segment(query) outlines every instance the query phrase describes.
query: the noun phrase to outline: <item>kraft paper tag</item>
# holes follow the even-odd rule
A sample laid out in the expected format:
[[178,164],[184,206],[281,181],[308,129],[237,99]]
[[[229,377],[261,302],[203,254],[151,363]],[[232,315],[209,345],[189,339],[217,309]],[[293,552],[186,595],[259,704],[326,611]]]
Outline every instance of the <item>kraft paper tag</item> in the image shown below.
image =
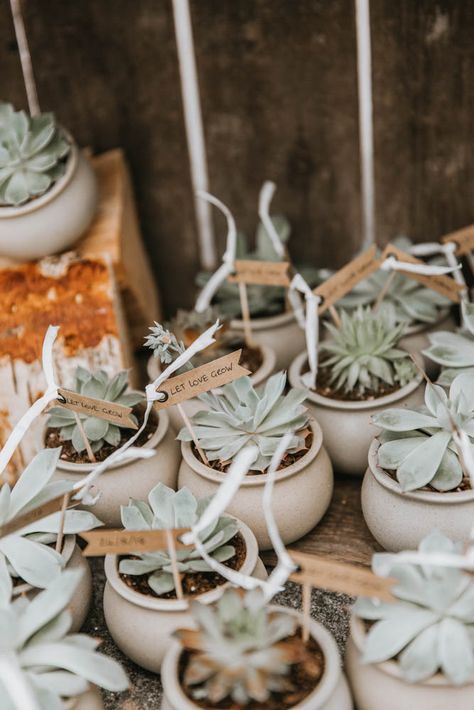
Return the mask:
[[290,283],[288,274],[289,262],[279,262],[252,260],[235,260],[235,273],[228,276],[228,282],[237,283],[280,286],[288,287]]
[[239,365],[239,361],[242,350],[240,349],[182,374],[168,379],[157,388],[157,392],[166,394],[166,401],[157,401],[154,406],[158,409],[162,409],[192,398],[212,389],[220,387],[242,376],[251,374],[249,370]]
[[462,256],[474,250],[474,224],[450,233],[444,236],[439,240],[443,243],[454,242],[457,246],[456,255]]
[[317,295],[323,300],[318,309],[320,315],[328,308],[353,289],[353,287],[366,278],[379,268],[381,261],[376,256],[376,246],[374,245],[355,258],[343,267],[313,291]]
[[369,570],[352,564],[339,562],[325,558],[297,551],[289,550],[291,556],[295,563],[301,568],[290,576],[291,580],[301,584],[309,584],[313,586],[332,591],[344,593],[354,596],[374,597],[389,602],[396,601],[390,590],[397,580],[391,578],[379,577]]
[[190,528],[176,528],[169,530],[139,530],[135,531],[110,529],[100,529],[79,533],[88,544],[81,554],[85,556],[102,556],[108,554],[131,554],[141,552],[149,552],[168,549],[168,535],[171,534],[177,549],[192,547],[192,545],[184,545],[178,538],[185,533],[190,531]]
[[[21,515],[6,523],[0,527],[0,538],[7,536],[26,526],[61,510],[63,505],[65,494],[62,494]],[[69,505],[67,507],[74,507],[77,503]]]
[[104,400],[97,399],[90,397],[62,388],[58,388],[58,394],[64,399],[57,399],[52,404],[81,414],[106,420],[112,423],[126,428],[137,429],[137,425],[129,416],[132,411],[131,407]]
[[[456,303],[460,303],[460,294],[465,287],[457,283],[454,279],[447,275],[426,275],[400,270],[399,272],[410,278],[412,278]],[[397,260],[415,264],[424,265],[423,261],[412,256],[402,251],[393,245],[389,243],[385,248],[382,257],[382,261],[390,256],[394,256]]]

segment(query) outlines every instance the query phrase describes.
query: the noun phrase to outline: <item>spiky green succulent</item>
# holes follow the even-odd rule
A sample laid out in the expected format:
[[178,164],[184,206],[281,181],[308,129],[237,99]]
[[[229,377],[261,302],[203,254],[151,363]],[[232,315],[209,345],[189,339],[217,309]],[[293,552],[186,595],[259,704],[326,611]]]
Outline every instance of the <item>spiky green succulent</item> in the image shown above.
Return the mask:
[[64,174],[66,159],[71,146],[63,132],[58,126],[52,113],[46,113],[35,116],[29,116],[23,111],[15,111],[10,103],[0,103],[0,205],[19,206],[45,193]]
[[184,647],[192,651],[183,679],[184,686],[189,688],[193,698],[216,705],[228,697],[240,707],[254,701],[265,704],[272,692],[286,692],[292,686],[288,677],[291,665],[302,661],[306,652],[303,646],[293,642],[298,619],[283,612],[269,611],[265,605],[260,591],[253,591],[243,594],[234,589],[228,589],[214,607],[193,602],[191,606],[191,612],[198,630],[178,630],[175,634]]
[[184,352],[185,348],[183,342],[177,340],[176,336],[162,325],[155,321],[153,326],[148,329],[152,332],[145,338],[144,345],[150,349],[155,357],[159,359],[162,364],[168,364],[175,360],[178,356]]
[[76,698],[89,689],[91,684],[115,692],[125,691],[128,686],[127,676],[118,662],[96,651],[100,641],[84,634],[68,634],[72,621],[71,612],[67,609],[81,576],[80,571],[66,571],[52,581],[48,587],[31,600],[22,595],[11,602],[12,583],[4,562],[0,560],[0,649],[2,661],[0,668],[0,703],[2,710],[18,710],[18,697],[12,697],[12,689],[17,682],[27,689],[40,710],[61,710],[67,700]]
[[[176,492],[160,483],[148,494],[148,502],[131,500],[127,506],[121,506],[121,517],[123,526],[130,530],[163,529],[181,527],[191,527],[195,525],[210,502],[210,498],[196,499],[190,491],[185,487]],[[135,576],[146,574],[149,586],[159,596],[175,590],[170,557],[167,551],[140,553],[137,559],[122,559],[119,564],[119,573]],[[235,547],[227,543],[238,533],[238,525],[235,519],[222,515],[199,534],[199,538],[208,555],[220,562],[225,562],[235,555]],[[195,546],[176,551],[178,565],[180,573],[208,572],[212,570],[201,556]]]
[[442,366],[442,370],[437,382],[444,386],[449,386],[455,377],[461,372],[469,372],[474,374],[474,304],[463,301],[461,305],[463,317],[464,328],[454,332],[440,331],[428,334],[430,347],[422,352],[425,356]]
[[[302,405],[306,396],[303,390],[293,389],[285,396],[286,373],[281,372],[271,376],[262,387],[255,389],[249,377],[242,377],[223,387],[221,396],[214,397],[204,394],[199,398],[208,405],[208,410],[196,413],[192,419],[194,430],[209,461],[218,460],[222,462],[229,462],[248,444],[256,444],[259,456],[251,468],[263,471],[267,468],[276,449],[285,433],[294,431],[286,452],[293,453],[303,448],[305,443],[301,432],[309,422],[308,410]],[[183,441],[191,441],[191,436],[187,428],[182,428],[177,438]]]
[[453,490],[459,486],[463,479],[463,470],[458,450],[453,437],[454,430],[465,433],[472,443],[474,435],[474,374],[462,373],[453,380],[449,392],[449,398],[442,386],[427,384],[425,390],[425,406],[414,410],[406,408],[390,408],[373,417],[373,423],[384,430],[379,438],[381,444],[378,450],[378,462],[382,468],[394,471],[403,491],[416,490],[428,485],[439,491]]
[[[49,545],[56,541],[60,522],[60,513],[58,512],[38,520],[10,535],[0,538],[0,561],[5,561],[9,572],[14,577],[20,578],[35,587],[44,588],[60,573],[65,564],[64,558]],[[61,448],[41,450],[25,469],[12,489],[7,482],[0,489],[0,526],[5,524],[46,502],[72,489],[72,484],[67,481],[52,481],[59,457]],[[75,534],[89,530],[103,524],[91,512],[75,510],[66,510],[63,530],[65,534]]]
[[[409,683],[420,683],[427,680],[440,671],[451,684],[459,685],[474,681],[474,582],[472,577],[455,567],[430,565],[428,561],[422,565],[397,562],[396,555],[391,555],[395,562],[386,569],[386,554],[374,556],[373,569],[376,574],[382,569],[398,581],[391,591],[397,600],[393,603],[361,598],[355,604],[354,611],[357,616],[374,623],[367,634],[363,655],[363,663],[379,663],[392,659],[397,661],[402,675]],[[434,531],[419,544],[419,551],[425,555],[444,553],[448,555],[460,552],[461,545],[454,543],[438,531]]]
[[321,366],[330,370],[329,380],[335,389],[348,393],[355,390],[362,395],[368,390],[377,392],[381,384],[401,387],[407,384],[415,377],[416,371],[414,364],[410,361],[408,352],[396,347],[404,331],[404,324],[396,324],[387,312],[375,313],[369,308],[359,307],[352,312],[340,311],[341,326],[337,327],[329,322],[325,324],[330,336],[320,344]]
[[[95,373],[90,372],[84,368],[78,367],[75,374],[75,380],[74,391],[82,395],[132,407],[144,399],[144,395],[139,392],[128,391],[128,371],[122,371],[110,379],[105,371],[100,370]],[[124,427],[96,417],[86,415],[81,413],[79,416],[86,435],[91,445],[91,449],[95,453],[99,451],[105,443],[115,446],[119,445],[121,437],[120,429]],[[48,418],[48,427],[59,428],[62,441],[71,441],[76,452],[81,453],[86,449],[84,440],[73,411],[60,407],[53,407]],[[134,415],[130,413],[130,418],[136,422]]]

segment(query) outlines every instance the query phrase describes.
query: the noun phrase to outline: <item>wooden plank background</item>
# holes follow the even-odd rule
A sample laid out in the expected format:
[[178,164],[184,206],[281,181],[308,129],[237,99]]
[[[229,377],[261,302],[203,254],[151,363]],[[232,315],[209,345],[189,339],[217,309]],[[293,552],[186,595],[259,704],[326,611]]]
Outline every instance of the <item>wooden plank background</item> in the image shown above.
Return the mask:
[[[279,184],[274,208],[289,215],[293,226],[293,257],[323,266],[339,266],[354,255],[361,243],[361,229],[355,17],[354,0],[190,0],[209,164],[210,189],[230,205],[241,228],[251,236],[255,231],[258,190],[264,178],[274,179]],[[24,0],[24,12],[42,109],[54,110],[80,143],[99,151],[122,145],[131,167],[144,237],[168,313],[193,301],[193,278],[199,267],[196,229],[180,89],[171,0]],[[474,45],[472,35],[474,4],[469,0],[397,0],[371,0],[373,59],[376,207],[376,234],[381,243],[402,232],[422,241],[474,221],[472,149],[474,142]],[[26,106],[8,0],[0,4],[0,60],[2,68],[2,98]],[[226,231],[220,216],[216,217],[217,234]]]

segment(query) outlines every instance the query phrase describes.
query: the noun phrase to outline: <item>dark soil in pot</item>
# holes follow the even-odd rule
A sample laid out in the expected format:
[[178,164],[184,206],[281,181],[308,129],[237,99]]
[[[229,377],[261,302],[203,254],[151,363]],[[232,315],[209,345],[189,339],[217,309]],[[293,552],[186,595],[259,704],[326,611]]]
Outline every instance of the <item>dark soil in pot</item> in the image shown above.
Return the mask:
[[316,384],[316,389],[312,390],[321,396],[339,401],[371,401],[386,396],[395,392],[401,388],[399,384],[389,385],[381,382],[377,390],[365,389],[363,394],[355,390],[346,393],[343,389],[336,389],[333,383],[330,382],[332,372],[330,368],[323,365],[318,369]]

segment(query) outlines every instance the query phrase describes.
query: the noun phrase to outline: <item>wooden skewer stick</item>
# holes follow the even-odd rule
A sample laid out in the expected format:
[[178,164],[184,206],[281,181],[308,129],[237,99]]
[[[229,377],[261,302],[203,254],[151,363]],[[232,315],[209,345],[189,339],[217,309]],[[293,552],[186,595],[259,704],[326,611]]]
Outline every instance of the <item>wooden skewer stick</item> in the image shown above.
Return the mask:
[[303,632],[302,637],[304,643],[307,643],[309,639],[309,633],[311,605],[311,594],[312,588],[310,583],[304,582],[302,586],[302,602],[303,624]]
[[335,325],[339,328],[341,327],[341,321],[336,309],[334,305],[328,306],[328,310],[333,320]]
[[208,467],[209,463],[204,451],[201,447],[197,436],[195,432],[191,422],[184,409],[181,403],[179,403],[176,405],[186,427],[190,433],[193,440],[195,446],[204,464]]
[[377,313],[383,300],[385,297],[395,277],[396,273],[395,271],[391,271],[385,283],[381,289],[378,295],[373,308],[373,314]]
[[76,423],[79,429],[84,442],[87,453],[89,459],[92,463],[96,463],[96,459],[91,447],[78,413],[74,412]]
[[170,557],[174,582],[177,596],[180,601],[184,598],[180,573],[178,567],[176,552],[175,541],[171,530],[167,529],[166,532],[168,551]]
[[239,282],[239,293],[241,308],[243,322],[244,328],[244,339],[248,348],[253,347],[254,343],[252,335],[251,322],[250,312],[248,302],[247,290],[245,282]]
[[64,497],[60,513],[60,518],[58,534],[56,542],[55,549],[57,552],[61,553],[64,535],[64,531],[65,517],[66,511],[70,500],[71,492],[67,492]]

